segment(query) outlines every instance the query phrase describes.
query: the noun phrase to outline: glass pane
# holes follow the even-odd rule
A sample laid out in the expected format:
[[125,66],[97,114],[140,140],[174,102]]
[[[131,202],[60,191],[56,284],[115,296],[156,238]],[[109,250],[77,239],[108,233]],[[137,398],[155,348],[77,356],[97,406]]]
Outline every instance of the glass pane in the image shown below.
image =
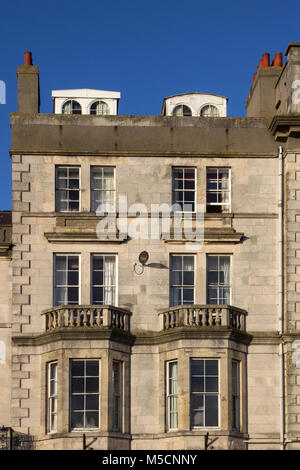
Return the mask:
[[93,269],[96,270],[103,270],[103,256],[99,257],[97,256],[93,256]]
[[183,189],[183,180],[174,179],[176,180],[173,181],[173,188],[176,189]]
[[50,365],[50,377],[51,379],[55,379],[57,374],[57,363],[53,363],[51,364]]
[[194,180],[195,178],[195,171],[193,170],[189,170],[185,169],[184,174],[184,179],[187,180]]
[[216,377],[206,377],[205,382],[205,391],[208,392],[218,392],[218,378]]
[[99,423],[99,415],[98,411],[90,411],[86,412],[86,426],[87,428],[98,427]]
[[182,270],[182,257],[180,256],[172,256],[172,270]]
[[191,363],[191,374],[194,375],[204,375],[204,361],[202,360],[192,360]]
[[184,256],[183,259],[183,270],[186,271],[193,271],[194,269],[194,257],[192,256]]
[[181,288],[172,288],[171,291],[171,306],[174,306],[181,305],[182,301],[181,300]]
[[187,191],[188,189],[190,190],[194,190],[195,188],[195,181],[193,180],[186,180],[184,183],[184,187]]
[[99,396],[98,394],[96,395],[86,395],[86,409],[89,410],[98,410],[99,402]]
[[98,393],[99,391],[99,381],[98,377],[92,378],[94,377],[90,378],[89,377],[87,378],[86,379],[86,392],[89,393]]
[[79,273],[75,271],[71,271],[69,272],[68,273],[68,285],[78,285],[79,283]]
[[69,205],[69,210],[72,211],[79,211],[79,202],[70,202]]
[[218,304],[218,289],[214,288],[209,288],[208,291],[208,298],[207,300],[208,304]]
[[73,190],[69,191],[69,200],[72,201],[78,201],[79,199],[79,192],[77,191],[71,191]]
[[68,180],[64,178],[57,178],[56,181],[56,188],[59,189],[66,189],[68,187],[67,182]]
[[183,284],[186,285],[194,285],[194,272],[184,272],[183,277]]
[[172,274],[172,279],[171,281],[172,285],[182,285],[182,272],[180,271],[173,271]]
[[56,270],[66,270],[67,262],[67,260],[65,256],[57,256],[55,257],[56,265]]
[[192,377],[191,387],[191,391],[194,392],[204,392],[204,377],[194,377],[196,376]]
[[206,395],[205,398],[205,425],[208,426],[218,426],[218,396],[212,395]]
[[66,286],[67,284],[67,272],[65,271],[57,271],[56,274],[56,286]]
[[208,192],[207,195],[207,203],[217,203],[218,201],[218,193],[212,192]]
[[86,362],[86,375],[89,376],[99,376],[99,363],[98,361],[94,361],[90,360]]
[[56,286],[54,293],[55,301],[55,305],[66,305],[67,303],[67,288],[63,287],[64,288],[57,288]]
[[173,177],[177,179],[183,179],[183,169],[181,168],[173,168]]
[[72,381],[72,392],[75,393],[83,393],[84,391],[84,379],[82,378],[73,378]]
[[218,361],[216,360],[206,360],[205,363],[205,374],[208,375],[218,375]]
[[57,385],[56,381],[52,380],[50,382],[50,395],[56,395],[57,391]]
[[104,300],[104,296],[103,287],[94,287],[92,290],[92,303],[95,304],[99,303],[103,304]]
[[69,256],[68,259],[68,270],[78,270],[79,264],[79,260],[78,256]]
[[192,304],[194,303],[194,289],[184,288],[183,291],[183,303]]
[[207,276],[208,284],[218,284],[218,272],[216,271],[208,271]]
[[191,414],[191,423],[192,427],[204,426],[203,417],[204,413],[203,410],[199,410],[197,411],[192,411]]
[[50,429],[53,431],[57,429],[57,414],[52,414],[51,417],[51,422]]
[[74,178],[78,179],[79,177],[79,168],[75,168],[74,166],[74,168],[70,167],[69,170],[69,178]]
[[56,171],[57,178],[65,178],[67,177],[67,173],[68,169],[63,167],[58,167],[57,166]]
[[68,302],[71,303],[78,303],[78,287],[75,288],[71,287],[72,288],[68,288]]
[[72,395],[71,400],[71,409],[74,410],[84,410],[84,395]]
[[72,361],[72,376],[83,376],[84,374],[84,361]]
[[74,428],[83,428],[84,426],[84,413],[82,412],[72,412],[71,415],[71,427]]
[[204,398],[203,395],[199,394],[200,395],[194,394],[192,394],[191,397],[191,408],[192,410],[196,410],[203,409]]
[[61,201],[60,194],[59,192],[56,192],[56,211],[59,212],[67,211],[68,209],[68,203],[65,201]]
[[208,256],[207,259],[208,270],[218,271],[218,257],[216,256]]

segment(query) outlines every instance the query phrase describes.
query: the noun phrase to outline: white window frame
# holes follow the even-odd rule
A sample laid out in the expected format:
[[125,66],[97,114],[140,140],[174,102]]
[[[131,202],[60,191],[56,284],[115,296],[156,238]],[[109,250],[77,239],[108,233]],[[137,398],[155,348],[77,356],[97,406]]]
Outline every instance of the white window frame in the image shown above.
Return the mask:
[[[169,431],[178,429],[178,360],[172,360],[166,362],[166,402],[167,424],[167,430]],[[170,368],[171,364],[177,364],[176,373],[176,378],[170,377]],[[172,393],[170,389],[171,389],[170,384],[170,380],[176,383],[176,393]],[[176,415],[175,421],[177,422],[177,426],[172,426],[171,414]],[[175,409],[174,411],[171,406],[172,398],[176,404]]]
[[[232,376],[232,429],[235,431],[240,431],[240,409],[241,393],[240,384],[241,362],[237,360],[232,360],[232,368],[231,372]],[[234,369],[236,369],[235,371],[234,373]]]
[[[63,253],[57,252],[59,253],[53,253],[53,306],[68,305],[80,305],[81,301],[81,255],[77,253]],[[68,263],[69,256],[70,257],[77,257],[78,259],[78,285],[57,285],[57,276],[56,278],[57,271],[56,267],[57,263],[57,258],[59,257],[66,257],[66,262]],[[71,303],[67,302],[66,304],[59,304],[57,303],[56,292],[56,288],[74,288],[77,287],[78,291],[78,303]],[[67,268],[66,270],[67,274],[69,272]]]
[[[70,114],[80,115],[82,114],[82,106],[78,100],[72,99],[67,99],[62,105],[62,114],[63,114],[72,115]],[[80,106],[81,112],[81,113],[74,113],[74,103],[76,103]],[[64,112],[64,110],[65,106],[69,103],[70,103],[70,108],[71,112]]]
[[[190,359],[190,418],[190,426],[192,430],[203,429],[218,429],[221,427],[220,402],[220,362],[219,358],[209,357],[199,358],[195,357]],[[192,361],[203,361],[204,363],[203,367],[204,371],[204,375],[203,376],[205,381],[206,374],[205,376],[205,361],[216,361],[218,365],[218,378],[217,382],[218,386],[218,391],[208,392],[204,389],[204,392],[192,392],[192,379],[197,376],[192,374]],[[207,425],[205,421],[206,420],[205,411],[205,396],[217,396],[217,404],[218,410],[217,408],[218,425]],[[196,426],[192,424],[192,407],[191,398],[193,394],[196,395],[203,395],[203,425]],[[210,376],[215,378],[215,375]]]
[[[90,298],[91,304],[96,305],[106,305],[105,300],[105,295],[103,295],[103,303],[98,302],[94,303],[93,290],[94,287],[99,287],[104,289],[107,287],[114,287],[114,301],[113,305],[117,307],[118,305],[118,255],[114,253],[91,253],[90,260]],[[104,275],[105,259],[107,257],[113,257],[115,265],[115,279],[114,277],[115,283],[111,286],[107,286],[104,284],[105,274]],[[103,285],[94,284],[93,279],[93,261],[94,257],[103,257]]]
[[[69,362],[69,428],[71,432],[84,431],[95,431],[96,429],[100,429],[101,423],[100,424],[101,412],[100,414],[101,408],[101,360],[96,358],[72,358]],[[90,427],[86,426],[80,427],[72,427],[72,405],[71,401],[72,399],[72,395],[82,395],[86,398],[86,395],[98,395],[98,427]],[[83,377],[86,386],[86,378],[91,377],[98,377],[98,392],[86,392],[86,388],[84,386],[84,392],[72,392],[72,377]],[[76,361],[80,362],[80,361],[84,362],[84,372],[86,372],[86,363],[89,361],[98,361],[98,376],[87,376],[86,374],[82,376],[72,376],[72,363]],[[87,410],[86,407],[86,399],[83,400],[85,404],[83,410],[79,411],[84,413],[84,421],[85,423]]]
[[[196,258],[194,254],[186,253],[188,254],[176,253],[171,253],[170,256],[170,291],[169,295],[170,299],[170,306],[174,306],[176,305],[171,305],[172,303],[172,297],[173,299],[172,290],[175,288],[180,288],[181,290],[181,299],[183,299],[183,289],[193,289],[193,302],[184,302],[184,304],[180,304],[178,305],[191,304],[195,304],[195,297],[196,275]],[[193,259],[193,263],[194,271],[193,269],[194,277],[194,281],[193,285],[183,284],[183,273],[188,271],[181,270],[182,276],[182,284],[174,284],[172,278],[174,270],[172,269],[173,265],[173,259],[176,257],[181,257],[182,259],[182,267],[183,265],[183,258],[188,257],[194,258]]]
[[[122,432],[122,428],[123,406],[123,362],[118,360],[113,360],[113,366],[118,363],[118,375],[119,385],[118,390],[115,390],[114,375],[114,370],[112,370],[112,428],[113,432]],[[116,400],[118,403],[118,407],[116,410],[115,406]],[[115,418],[117,418],[116,420],[115,422]]]
[[[216,207],[216,209],[221,208],[221,210],[216,210],[216,214],[217,213],[227,214],[231,212],[231,168],[227,167],[207,167],[206,170],[206,212],[213,213],[213,211],[209,212],[207,210],[208,207]],[[220,202],[208,202],[208,193],[216,193],[221,194],[224,192],[228,193],[228,203]],[[219,171],[228,171],[228,190],[223,191],[219,189]],[[208,190],[208,174],[210,170],[217,172],[217,190]],[[222,206],[226,206],[229,210],[224,210]]]
[[[58,360],[47,363],[47,429],[48,433],[57,432],[58,422],[57,423],[58,417]],[[54,378],[51,378],[51,372],[54,365],[55,367],[55,374]],[[52,419],[54,415],[56,420],[56,424],[54,427]],[[54,382],[54,392],[52,393],[52,385]]]
[[[172,112],[172,116],[179,117],[192,117],[193,115],[193,111],[190,105],[188,105],[184,103],[178,103],[173,107]],[[190,110],[191,114],[185,114],[183,113],[183,109],[184,107],[188,108]],[[174,114],[177,108],[181,108],[182,114]]]
[[[186,210],[183,206],[182,210],[176,210],[176,212],[181,213],[196,213],[197,211],[197,168],[195,167],[177,166],[173,166],[172,169],[172,205],[177,204],[178,204],[175,200],[175,193],[180,192],[193,192],[194,194],[194,200],[193,202],[194,206],[194,210]],[[184,185],[185,178],[184,177],[185,171],[194,171],[194,189],[184,189],[186,188],[179,189],[175,189],[175,179],[179,179],[174,177],[174,174],[175,170],[183,170],[183,176],[182,180]]]
[[[110,107],[108,103],[102,99],[98,99],[100,100],[95,100],[94,102],[90,104],[89,110],[89,114],[92,115],[96,115],[101,116],[110,115]],[[96,104],[98,105],[99,103],[104,104],[108,107],[107,108],[108,112],[104,113],[92,113],[91,111],[93,106]]]
[[[56,165],[55,168],[55,211],[59,213],[63,213],[68,212],[73,213],[80,212],[81,208],[81,167],[74,165]],[[59,178],[58,175],[58,169],[67,169],[67,178],[60,178],[68,181],[72,179],[78,179],[76,178],[69,178],[69,169],[78,169],[78,174],[79,188],[59,188],[57,182]],[[68,193],[73,191],[78,193],[78,200],[73,201],[68,198],[63,201],[59,201],[57,195],[58,191],[64,191]],[[64,210],[58,208],[58,202],[67,202],[68,209]],[[78,202],[78,209],[74,210],[69,208],[71,202]]]
[[[218,107],[214,104],[210,103],[207,103],[201,107],[199,113],[200,116],[203,117],[220,117],[220,111]],[[208,109],[215,108],[217,111],[217,115],[203,115],[203,112],[207,109],[205,108],[210,108]]]
[[[229,303],[227,304],[231,305],[232,299],[232,255],[227,253],[209,253],[206,257],[206,296],[207,304],[209,304],[209,295],[208,291],[209,287],[212,287],[217,289],[218,302],[217,305],[223,305],[219,301],[220,298],[219,291],[220,288],[225,287],[229,288]],[[221,257],[225,257],[229,259],[229,285],[223,284],[222,285],[219,281],[215,284],[209,284],[208,280],[208,276],[209,258],[211,258],[214,257],[218,258],[218,269],[216,272],[220,273],[219,266],[220,263],[219,258]],[[218,273],[218,277],[219,279],[219,275]]]
[[[112,208],[114,212],[116,209],[116,167],[112,166],[91,165],[90,170],[90,211],[94,213],[98,212],[97,211],[97,208],[93,207],[94,202],[94,198],[93,195],[97,193],[103,192],[103,193],[107,192],[111,192],[113,195],[113,199],[111,205],[113,206]],[[102,170],[102,178],[100,179],[104,180],[104,170],[109,168],[113,170],[113,189],[94,189],[93,186],[92,182],[93,178],[93,170],[94,168],[98,168]],[[104,212],[108,212],[110,211],[106,211]]]

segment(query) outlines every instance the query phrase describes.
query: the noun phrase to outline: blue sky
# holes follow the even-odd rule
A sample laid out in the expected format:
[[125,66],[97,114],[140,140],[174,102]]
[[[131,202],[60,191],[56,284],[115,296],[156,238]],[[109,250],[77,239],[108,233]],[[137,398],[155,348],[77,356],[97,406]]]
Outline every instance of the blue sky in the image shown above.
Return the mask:
[[40,66],[41,113],[52,113],[51,89],[84,88],[101,89],[121,92],[119,114],[160,115],[163,98],[172,94],[197,91],[223,95],[229,98],[228,116],[245,116],[245,103],[257,65],[263,53],[269,52],[272,59],[276,52],[284,53],[289,42],[300,42],[299,21],[300,1],[253,0],[249,2],[216,0],[209,1],[195,0],[87,0],[83,1],[57,0],[16,0],[12,2],[2,2],[0,25],[0,79],[6,83],[6,104],[0,104],[0,210],[11,210],[11,167],[9,155],[10,139],[9,114],[17,110],[17,90],[16,67],[24,63],[24,51],[32,51],[34,65]]

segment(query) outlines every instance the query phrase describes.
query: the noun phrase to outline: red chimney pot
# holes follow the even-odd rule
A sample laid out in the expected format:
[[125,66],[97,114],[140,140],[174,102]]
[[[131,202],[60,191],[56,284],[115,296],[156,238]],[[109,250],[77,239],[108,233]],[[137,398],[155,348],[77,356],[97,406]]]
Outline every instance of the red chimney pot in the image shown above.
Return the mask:
[[282,54],[281,52],[277,52],[275,55],[275,57],[273,63],[274,66],[282,67]]
[[263,53],[262,60],[262,67],[269,67],[270,65],[270,55],[269,53],[265,53],[264,55]]
[[32,53],[28,51],[27,50],[24,54],[25,59],[24,64],[27,65],[32,65]]

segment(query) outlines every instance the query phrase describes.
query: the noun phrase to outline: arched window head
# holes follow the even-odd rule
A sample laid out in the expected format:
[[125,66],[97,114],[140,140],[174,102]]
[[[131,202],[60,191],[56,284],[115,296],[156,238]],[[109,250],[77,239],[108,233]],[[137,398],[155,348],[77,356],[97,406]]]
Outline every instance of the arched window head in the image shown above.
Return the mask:
[[110,110],[108,104],[102,101],[97,101],[93,103],[90,108],[90,114],[102,115],[106,115],[110,114]]
[[82,111],[81,106],[77,101],[73,100],[67,100],[69,101],[65,102],[62,108],[62,113],[65,114],[82,114]]
[[219,111],[216,106],[210,105],[205,105],[201,110],[201,111],[200,115],[203,117],[218,117],[219,115]]
[[173,115],[176,116],[192,116],[192,112],[190,108],[186,105],[177,105],[173,110]]

